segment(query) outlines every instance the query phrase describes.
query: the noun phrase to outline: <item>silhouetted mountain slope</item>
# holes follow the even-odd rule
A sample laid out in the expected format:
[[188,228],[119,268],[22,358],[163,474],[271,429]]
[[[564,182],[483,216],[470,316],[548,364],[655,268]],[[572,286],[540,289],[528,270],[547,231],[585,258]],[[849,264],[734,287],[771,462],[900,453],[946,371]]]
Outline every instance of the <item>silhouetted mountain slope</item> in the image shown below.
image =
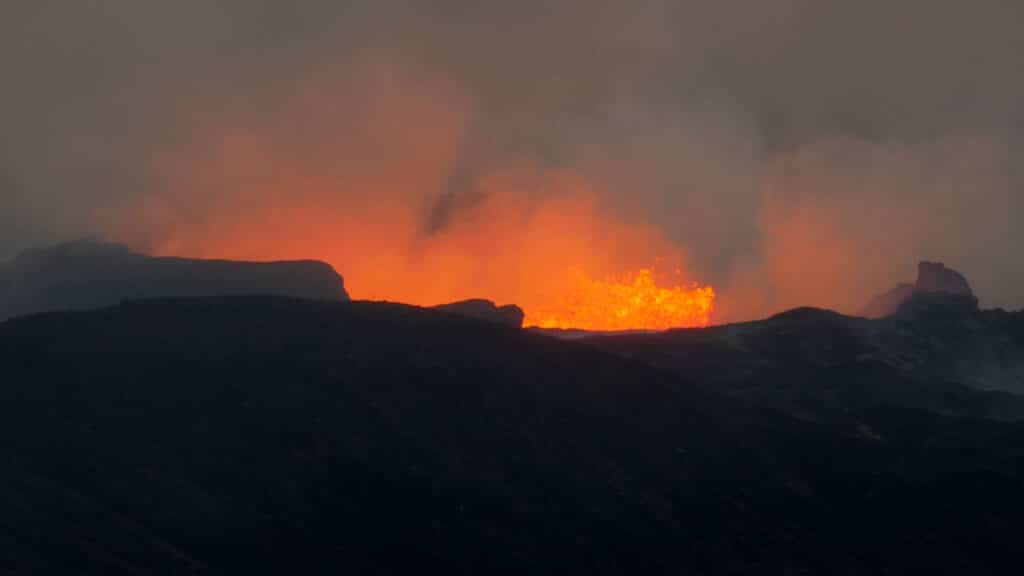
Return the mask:
[[435,309],[508,325],[518,328],[522,326],[525,315],[522,309],[516,305],[509,305],[497,306],[494,302],[483,299],[470,299],[434,306]]
[[160,297],[188,297],[261,294],[325,300],[348,300],[342,278],[327,264],[315,261],[249,262],[152,257],[133,252],[123,246],[89,241],[79,241],[28,251],[0,267],[0,320],[13,316],[47,311],[94,308],[116,304],[124,300]]
[[[866,408],[859,427],[825,419],[805,421],[715,393],[710,388],[595,348],[438,311],[381,303],[318,303],[254,297],[126,303],[115,308],[17,318],[0,325],[0,540],[0,561],[16,573],[313,573],[447,570],[462,573],[524,572],[759,573],[992,573],[1016,561],[1024,520],[1024,429],[1013,424],[934,417],[918,410]],[[798,312],[773,327],[785,348],[791,323],[817,325],[812,312]],[[769,341],[740,339],[736,344],[788,356]],[[826,319],[819,329],[840,332],[843,322]]]
[[967,279],[960,273],[955,270],[948,268],[940,262],[931,262],[923,261],[918,264],[918,274],[914,283],[901,283],[894,288],[873,298],[864,309],[858,315],[869,318],[882,318],[896,313],[903,305],[916,295],[926,295],[936,293],[960,296],[963,301],[971,301],[976,305],[977,301]]
[[896,314],[878,321],[873,336],[878,357],[892,365],[927,378],[948,377],[979,388],[1024,393],[1024,315],[1000,310],[979,310],[973,297],[934,293],[918,295],[903,305]]
[[914,295],[895,315],[876,320],[843,316],[831,311],[806,308],[793,310],[762,321],[700,329],[608,336],[593,335],[584,340],[600,348],[682,375],[721,391],[753,401],[764,402],[806,418],[832,417],[857,407],[897,405],[962,416],[1024,419],[1024,398],[1016,394],[1024,391],[1024,317],[1019,313],[979,310],[973,297],[936,293]]

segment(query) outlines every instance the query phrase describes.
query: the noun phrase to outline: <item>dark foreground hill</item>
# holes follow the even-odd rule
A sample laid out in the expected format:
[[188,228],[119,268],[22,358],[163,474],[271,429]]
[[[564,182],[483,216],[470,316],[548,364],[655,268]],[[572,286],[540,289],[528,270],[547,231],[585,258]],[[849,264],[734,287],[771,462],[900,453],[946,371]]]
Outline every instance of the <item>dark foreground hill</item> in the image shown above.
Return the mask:
[[602,349],[684,376],[706,387],[760,404],[768,404],[804,419],[843,418],[845,413],[880,406],[911,407],[939,414],[1024,421],[1024,313],[979,309],[973,297],[939,293],[923,293],[912,296],[894,315],[875,320],[845,316],[826,310],[802,308],[761,321],[699,329],[609,336],[589,335],[585,341]]
[[316,261],[249,262],[163,257],[154,257],[134,252],[121,245],[89,241],[78,241],[26,251],[8,263],[0,263],[0,320],[19,315],[57,310],[94,308],[113,305],[129,299],[180,297],[201,297],[260,294],[324,300],[348,300],[341,276],[328,264]]
[[57,313],[14,319],[0,325],[0,572],[125,574],[216,573],[514,572],[765,573],[996,573],[1017,562],[1024,525],[1024,428],[1009,423],[937,416],[921,410],[875,405],[855,408],[844,420],[797,418],[770,405],[717,393],[714,388],[593,347],[439,311],[387,304],[302,302],[270,297],[136,302],[98,311]]

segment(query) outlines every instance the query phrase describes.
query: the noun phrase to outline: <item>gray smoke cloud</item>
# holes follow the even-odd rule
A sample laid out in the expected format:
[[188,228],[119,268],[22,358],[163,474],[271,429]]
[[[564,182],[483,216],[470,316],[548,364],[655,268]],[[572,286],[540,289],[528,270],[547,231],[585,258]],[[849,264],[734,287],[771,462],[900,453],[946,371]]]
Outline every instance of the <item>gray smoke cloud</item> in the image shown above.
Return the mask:
[[412,203],[423,217],[416,230],[435,233],[458,216],[458,205],[474,205],[475,182],[493,172],[524,163],[541,170],[572,170],[595,184],[607,209],[630,221],[653,222],[688,253],[691,275],[720,289],[723,320],[750,317],[805,303],[853,311],[875,293],[913,275],[917,259],[941,260],[967,274],[985,305],[1024,307],[1024,269],[1016,262],[1024,231],[1016,219],[1024,205],[1024,76],[1019,71],[1024,45],[1024,4],[1011,0],[892,0],[658,1],[635,3],[600,0],[275,2],[267,0],[70,2],[53,0],[5,0],[0,11],[0,258],[40,243],[95,234],[149,249],[186,230],[225,226],[222,214],[298,191],[262,190],[247,180],[213,175],[225,163],[252,164],[253,179],[285,182],[316,174],[316,183],[345,182],[329,196],[332,209],[358,211],[383,189],[417,190],[373,203]]

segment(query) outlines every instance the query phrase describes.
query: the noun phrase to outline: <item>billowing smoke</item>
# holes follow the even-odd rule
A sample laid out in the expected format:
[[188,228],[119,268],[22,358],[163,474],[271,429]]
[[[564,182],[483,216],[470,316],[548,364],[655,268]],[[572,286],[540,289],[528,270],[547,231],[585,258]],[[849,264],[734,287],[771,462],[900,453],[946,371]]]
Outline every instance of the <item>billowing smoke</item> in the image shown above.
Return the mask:
[[528,298],[571,265],[600,276],[646,265],[680,273],[682,282],[711,283],[719,293],[717,320],[748,318],[804,303],[854,311],[876,293],[912,276],[917,259],[941,260],[967,274],[985,305],[1024,306],[1024,270],[1014,262],[1024,234],[1015,217],[1024,207],[1024,75],[1018,74],[1018,54],[1024,53],[1024,5],[1012,0],[902,0],[661,1],[638,3],[578,0],[505,2],[380,0],[288,3],[265,0],[64,2],[53,0],[7,0],[0,18],[0,258],[34,244],[87,235],[104,236],[154,253],[249,258],[319,257],[332,261],[345,276],[353,297],[380,297],[431,303],[464,297]]

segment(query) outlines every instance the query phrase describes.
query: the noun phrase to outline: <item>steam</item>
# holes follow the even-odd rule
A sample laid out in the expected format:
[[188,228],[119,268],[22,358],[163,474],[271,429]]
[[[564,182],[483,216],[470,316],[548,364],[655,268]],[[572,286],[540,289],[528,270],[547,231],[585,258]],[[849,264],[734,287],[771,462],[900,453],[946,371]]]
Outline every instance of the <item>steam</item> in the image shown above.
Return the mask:
[[[7,82],[0,98],[0,258],[35,244],[86,235],[101,235],[151,252],[257,258],[322,257],[338,265],[356,297],[404,297],[373,292],[376,286],[430,277],[437,265],[455,273],[420,288],[426,300],[503,292],[512,298],[532,287],[507,288],[517,272],[493,254],[518,255],[525,265],[556,267],[556,255],[584,260],[598,274],[647,256],[719,290],[719,320],[748,318],[803,304],[855,311],[874,293],[912,275],[917,259],[941,260],[967,274],[985,305],[1024,307],[1024,270],[1014,263],[1024,232],[1013,217],[1023,209],[1024,79],[1016,70],[1024,48],[1024,7],[1012,0],[868,2],[793,0],[765,3],[700,0],[685,2],[472,2],[467,0],[280,3],[260,0],[209,2],[108,1],[100,7],[49,0],[12,0],[0,15],[0,70]],[[537,237],[552,234],[563,240],[553,254]]]

